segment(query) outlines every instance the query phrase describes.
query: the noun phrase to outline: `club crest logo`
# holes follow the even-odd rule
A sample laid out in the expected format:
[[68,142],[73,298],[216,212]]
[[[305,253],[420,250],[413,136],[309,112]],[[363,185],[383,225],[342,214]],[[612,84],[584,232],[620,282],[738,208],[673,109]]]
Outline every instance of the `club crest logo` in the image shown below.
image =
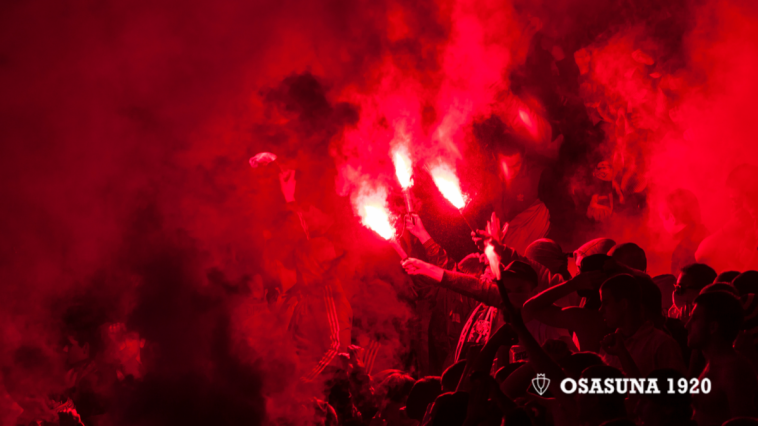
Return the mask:
[[539,395],[543,395],[547,391],[550,384],[550,379],[546,378],[544,374],[537,374],[537,377],[533,378],[531,382],[534,389]]

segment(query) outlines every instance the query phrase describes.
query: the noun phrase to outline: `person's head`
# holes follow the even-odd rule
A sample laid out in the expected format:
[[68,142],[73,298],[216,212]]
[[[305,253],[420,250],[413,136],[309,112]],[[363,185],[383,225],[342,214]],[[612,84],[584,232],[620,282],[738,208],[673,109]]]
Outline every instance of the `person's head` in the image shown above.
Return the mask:
[[[642,426],[671,426],[687,425],[692,416],[691,401],[690,393],[678,393],[670,394],[666,392],[662,392],[658,394],[645,394],[640,397],[635,411],[641,422]],[[658,384],[667,384],[670,378],[674,383],[678,383],[679,379],[686,378],[681,373],[673,369],[658,369],[653,371],[648,375],[647,379],[656,379]]]
[[[580,422],[592,425],[599,425],[606,421],[626,416],[626,411],[624,403],[625,394],[614,393],[608,394],[584,394],[576,393],[575,395],[577,405],[578,415]],[[587,368],[581,373],[581,378],[594,379],[601,379],[601,383],[606,379],[610,378],[615,379],[624,377],[622,373],[616,368],[605,365],[595,365]]]
[[502,272],[503,277],[509,277],[511,278],[503,281],[505,287],[509,293],[528,293],[534,289],[538,284],[538,278],[537,274],[531,266],[524,262],[516,260],[511,262]]
[[680,188],[673,191],[666,196],[666,203],[669,211],[676,225],[695,225],[701,223],[701,218],[699,204],[698,200],[694,193],[685,189]]
[[588,256],[596,254],[606,254],[617,244],[613,240],[606,238],[598,238],[589,241],[578,248],[574,252],[574,258],[577,270],[581,271],[581,264],[583,259]]
[[714,283],[716,282],[731,283],[736,277],[740,275],[740,271],[725,271],[718,274],[718,276],[714,279]]
[[601,304],[600,311],[608,327],[612,329],[615,329],[624,325],[630,321],[637,321],[642,319],[643,312],[643,308],[641,300],[641,287],[636,278],[627,274],[620,274],[610,278],[603,283],[601,287]]
[[455,392],[461,377],[464,371],[466,362],[464,359],[455,363],[449,367],[442,373],[441,380],[442,392]]
[[575,380],[580,378],[583,371],[591,366],[600,365],[604,365],[601,357],[597,354],[593,352],[576,352],[558,362],[567,375]]
[[750,294],[758,294],[758,271],[750,270],[744,272],[740,274],[732,280],[732,283],[741,295]]
[[388,402],[401,403],[405,403],[406,399],[410,393],[415,381],[412,377],[405,374],[392,374],[383,380],[378,387],[377,393],[383,396]]
[[505,133],[493,140],[492,147],[499,166],[507,182],[518,176],[522,170],[525,158],[526,146],[521,137],[509,133]]
[[608,182],[612,180],[614,175],[613,167],[609,161],[600,161],[596,166],[593,172],[593,176],[598,179],[602,181]]
[[619,263],[626,266],[640,271],[645,272],[647,267],[647,261],[645,253],[643,249],[634,243],[625,243],[621,244],[618,244],[611,249],[608,254],[610,256]]
[[748,335],[753,337],[753,340],[756,341],[756,337],[758,337],[758,296],[754,294],[741,295],[740,299],[743,309],[744,317],[742,329],[745,330]]
[[709,284],[713,283],[717,276],[716,272],[710,267],[704,264],[695,263],[682,268],[675,286],[674,297],[674,302],[678,307],[685,306],[690,306],[702,289]]
[[508,377],[512,373],[516,370],[522,366],[526,364],[526,362],[520,361],[519,362],[509,363],[497,370],[495,377],[496,381],[501,385]]
[[653,281],[658,287],[661,292],[662,298],[662,309],[667,312],[673,303],[672,297],[677,279],[677,277],[672,274],[664,274],[653,277]]
[[465,392],[457,392],[453,393],[444,393],[438,396],[434,403],[432,411],[432,424],[436,426],[462,426],[466,418],[468,406],[469,393]]
[[442,393],[441,382],[441,377],[429,376],[420,379],[414,384],[406,401],[405,413],[407,417],[415,420],[422,421],[427,408],[428,404],[433,403],[436,398]]
[[710,284],[700,290],[700,294],[717,291],[724,291],[732,294],[736,297],[739,297],[739,293],[730,283],[720,282],[717,282]]
[[[605,254],[593,254],[584,257],[579,268],[580,274],[586,272],[603,271],[607,262],[611,258]],[[590,288],[577,290],[577,293],[582,299],[580,306],[586,309],[593,310],[598,310],[600,307],[600,294],[599,289]]]
[[568,258],[558,243],[549,239],[543,238],[534,241],[527,247],[524,254],[527,258],[544,266],[553,274],[568,274]]
[[686,325],[688,333],[688,346],[693,349],[706,349],[713,345],[730,346],[736,338],[742,326],[744,315],[741,303],[733,294],[721,291],[715,291],[702,294],[695,298],[693,311]]

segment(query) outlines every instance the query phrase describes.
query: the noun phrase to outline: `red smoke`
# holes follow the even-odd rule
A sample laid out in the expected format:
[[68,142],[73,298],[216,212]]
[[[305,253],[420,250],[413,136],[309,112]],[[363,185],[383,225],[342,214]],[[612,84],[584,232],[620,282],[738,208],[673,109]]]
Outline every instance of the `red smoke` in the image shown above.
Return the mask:
[[[648,188],[649,206],[643,245],[653,253],[667,242],[659,218],[661,199],[671,188],[688,188],[698,196],[706,225],[714,231],[728,213],[722,184],[732,166],[757,157],[752,128],[758,87],[754,77],[758,62],[756,14],[751,2],[720,2],[696,7],[683,0],[667,7],[651,1],[635,1],[633,14],[626,2],[505,2],[477,0],[402,2],[222,2],[154,0],[106,3],[54,4],[6,1],[0,8],[0,134],[2,138],[0,204],[0,300],[0,365],[29,373],[25,385],[40,395],[58,387],[63,368],[56,360],[64,315],[71,306],[89,306],[101,324],[124,326],[106,355],[140,383],[124,391],[113,413],[134,415],[113,420],[124,424],[189,424],[188,420],[222,424],[212,413],[228,411],[227,422],[261,423],[268,419],[306,420],[313,409],[304,402],[312,389],[298,387],[298,360],[275,314],[267,310],[266,291],[275,287],[284,292],[295,282],[295,272],[285,264],[286,241],[298,228],[287,221],[274,166],[251,170],[247,159],[261,151],[273,152],[285,167],[298,170],[297,199],[322,211],[324,229],[336,223],[334,240],[347,252],[339,271],[357,313],[354,337],[360,343],[381,339],[389,343],[376,368],[393,366],[407,351],[408,283],[387,243],[359,225],[354,204],[361,194],[385,191],[388,210],[401,214],[391,153],[404,145],[414,164],[414,194],[439,242],[466,227],[436,195],[425,168],[443,161],[454,169],[473,204],[485,202],[481,186],[494,176],[482,171],[487,157],[472,134],[473,124],[495,114],[508,126],[535,141],[529,150],[558,161],[556,180],[566,183],[594,165],[596,155],[609,156],[620,173],[630,172],[629,188]],[[587,109],[604,133],[599,142],[576,129],[569,108]],[[20,413],[10,398],[0,395],[0,412]],[[662,250],[651,269],[665,271],[668,252]],[[576,80],[575,92],[564,92],[563,80]],[[141,340],[139,364],[131,355]],[[19,353],[34,361],[19,367]],[[449,251],[467,251],[466,240]]]

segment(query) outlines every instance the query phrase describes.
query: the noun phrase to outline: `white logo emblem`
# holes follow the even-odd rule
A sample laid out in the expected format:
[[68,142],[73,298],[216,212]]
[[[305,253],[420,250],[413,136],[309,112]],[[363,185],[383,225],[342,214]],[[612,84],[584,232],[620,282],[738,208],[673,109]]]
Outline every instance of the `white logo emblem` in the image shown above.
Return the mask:
[[550,384],[550,379],[546,378],[544,374],[537,374],[537,377],[532,379],[531,383],[536,392],[540,395],[542,395],[547,391]]

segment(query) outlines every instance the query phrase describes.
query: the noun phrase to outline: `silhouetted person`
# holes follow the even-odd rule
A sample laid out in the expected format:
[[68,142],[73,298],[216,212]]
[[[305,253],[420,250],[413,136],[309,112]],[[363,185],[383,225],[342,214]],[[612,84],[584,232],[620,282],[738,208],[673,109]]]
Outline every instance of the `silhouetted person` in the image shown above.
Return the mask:
[[540,198],[539,188],[544,168],[527,156],[525,143],[518,136],[506,133],[493,138],[491,145],[497,163],[499,179],[498,185],[493,189],[493,199],[492,206],[498,217],[511,225],[505,237],[504,244],[523,254],[530,243],[547,235],[550,225],[550,215],[546,206]]
[[676,318],[686,323],[692,310],[693,304],[695,299],[703,288],[712,283],[716,279],[717,275],[713,269],[707,265],[701,264],[692,264],[683,268],[679,274],[673,296],[673,304],[667,313],[670,318]]
[[753,270],[749,270],[744,272],[740,274],[732,280],[732,283],[741,295],[750,294],[748,293],[758,294],[758,271]]
[[608,279],[601,287],[601,296],[602,302],[600,311],[607,326],[616,331],[603,339],[602,346],[606,353],[604,360],[607,364],[622,369],[629,377],[644,377],[655,369],[671,368],[684,373],[685,367],[679,347],[673,338],[653,325],[653,321],[646,316],[643,300],[643,284],[638,282],[644,278],[623,274]]
[[621,264],[642,272],[646,272],[647,268],[647,262],[646,255],[643,249],[634,243],[624,243],[622,244],[618,244],[611,249],[608,253],[608,255]]
[[568,269],[568,256],[563,251],[561,247],[557,242],[545,238],[541,238],[531,243],[526,249],[525,254],[527,258],[544,266],[552,273],[561,275],[566,280],[572,279]]
[[[670,394],[666,391],[662,391],[658,394],[644,394],[640,396],[635,412],[639,419],[642,426],[696,426],[692,419],[691,397],[689,393],[678,393]],[[681,372],[671,369],[656,369],[647,376],[648,379],[656,379],[661,389],[668,385],[669,378],[677,384],[679,379],[684,379],[685,377]]]
[[694,417],[699,426],[718,425],[731,418],[739,416],[752,416],[756,414],[755,400],[758,383],[755,373],[748,360],[734,350],[733,344],[742,326],[743,320],[742,306],[737,298],[729,293],[717,291],[701,294],[695,299],[692,314],[687,324],[689,346],[702,352],[707,362],[705,369],[699,376],[701,386],[704,379],[710,379],[712,388],[709,393],[693,394]]

